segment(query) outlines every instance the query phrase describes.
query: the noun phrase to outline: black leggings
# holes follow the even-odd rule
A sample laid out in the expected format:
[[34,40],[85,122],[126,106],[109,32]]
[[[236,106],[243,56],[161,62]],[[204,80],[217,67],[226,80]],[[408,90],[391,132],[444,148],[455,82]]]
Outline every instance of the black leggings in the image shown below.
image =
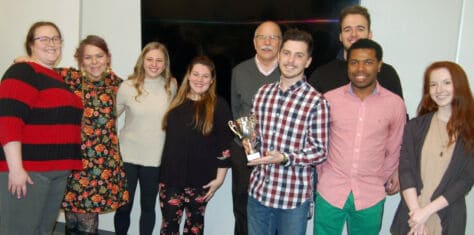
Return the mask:
[[135,191],[139,180],[140,186],[140,203],[141,213],[139,223],[139,234],[144,235],[151,235],[153,231],[156,217],[155,208],[158,192],[159,167],[150,167],[128,163],[124,163],[124,167],[127,178],[129,195],[129,202],[123,206],[117,209],[114,218],[114,224],[116,235],[126,235],[130,225],[130,215],[132,210]]

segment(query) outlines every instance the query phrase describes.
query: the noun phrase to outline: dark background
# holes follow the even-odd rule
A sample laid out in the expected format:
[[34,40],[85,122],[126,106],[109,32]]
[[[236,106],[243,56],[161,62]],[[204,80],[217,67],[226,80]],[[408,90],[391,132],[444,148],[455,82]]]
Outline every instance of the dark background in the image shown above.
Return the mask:
[[168,0],[164,1],[142,0],[142,46],[151,41],[158,41],[165,44],[169,50],[171,63],[171,71],[180,83],[190,60],[198,55],[206,55],[212,59],[216,65],[217,73],[217,85],[218,93],[229,101],[231,73],[232,68],[239,63],[255,55],[253,43],[253,35],[256,28],[261,22],[268,20],[276,21],[284,32],[289,28],[296,28],[308,31],[312,34],[314,41],[313,62],[306,72],[308,77],[315,68],[335,58],[341,47],[338,37],[339,33],[338,18],[340,10],[345,7],[360,2],[355,0],[232,0],[203,0],[199,1],[179,0]]

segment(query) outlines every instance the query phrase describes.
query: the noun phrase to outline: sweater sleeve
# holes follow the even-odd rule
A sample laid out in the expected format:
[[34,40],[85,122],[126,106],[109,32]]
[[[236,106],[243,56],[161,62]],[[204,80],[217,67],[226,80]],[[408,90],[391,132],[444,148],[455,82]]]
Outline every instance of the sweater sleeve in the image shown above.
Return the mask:
[[[471,189],[474,182],[474,153],[473,152],[469,153],[464,153],[464,156],[460,156],[454,155],[453,158],[458,158],[462,157],[466,159],[458,175],[454,181],[448,185],[446,189],[442,194],[445,197],[449,204],[451,204],[460,198],[464,197],[468,194]],[[456,148],[461,152],[463,147],[460,143],[457,143]]]
[[232,71],[231,84],[231,105],[232,113],[235,118],[239,118],[240,102],[240,95],[238,92],[237,85],[238,87],[237,77],[238,77],[236,68],[235,67]]
[[413,169],[417,167],[416,164],[416,159],[417,157],[415,151],[415,147],[413,130],[415,122],[412,120],[405,126],[404,131],[402,143],[400,153],[399,168],[400,190],[401,191],[412,187],[417,188],[417,183],[416,175]]
[[388,180],[394,172],[398,168],[400,156],[400,151],[403,134],[403,128],[406,124],[406,111],[405,106],[402,100],[397,97],[398,101],[396,106],[395,103],[392,107],[393,113],[393,119],[391,122],[390,128],[385,147],[384,173],[385,180]]
[[29,114],[39,92],[35,79],[36,78],[34,70],[26,63],[13,64],[5,73],[0,84],[0,143],[2,146],[11,141],[22,141],[22,131]]
[[[229,150],[230,144],[233,139],[233,135],[227,125],[227,122],[232,119],[231,112],[227,103],[224,99],[220,98],[217,100],[216,113],[216,117],[214,125],[219,145],[218,148],[220,155],[216,157],[230,156]],[[218,168],[227,168],[231,166],[230,158],[229,157],[221,159],[223,160],[218,159]]]
[[319,92],[323,93],[322,92],[322,88],[320,86],[320,80],[322,76],[321,76],[319,68],[316,68],[311,75],[308,80],[308,83]]
[[120,85],[117,93],[116,106],[117,117],[120,116],[125,109],[127,97],[127,93],[126,91],[128,87],[127,83],[125,82]]
[[396,94],[402,98],[403,100],[403,94],[400,79],[396,71],[392,66],[387,64],[383,64],[382,70],[380,74],[380,76],[378,80],[381,85],[385,88]]

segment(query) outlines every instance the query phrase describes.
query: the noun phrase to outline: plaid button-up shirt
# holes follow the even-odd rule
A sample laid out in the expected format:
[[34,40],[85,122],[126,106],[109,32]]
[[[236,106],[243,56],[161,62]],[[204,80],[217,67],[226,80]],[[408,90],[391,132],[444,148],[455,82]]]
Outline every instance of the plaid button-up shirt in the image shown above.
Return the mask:
[[252,111],[257,121],[256,129],[261,142],[260,151],[263,156],[268,151],[278,151],[287,155],[289,160],[285,165],[275,164],[259,165],[254,168],[251,174],[249,195],[268,207],[284,209],[289,209],[297,207],[312,197],[313,185],[313,167],[326,159],[328,143],[329,119],[329,107],[327,101],[305,81],[301,80],[294,84],[285,91],[281,90],[279,82],[265,85],[260,88],[255,97]]

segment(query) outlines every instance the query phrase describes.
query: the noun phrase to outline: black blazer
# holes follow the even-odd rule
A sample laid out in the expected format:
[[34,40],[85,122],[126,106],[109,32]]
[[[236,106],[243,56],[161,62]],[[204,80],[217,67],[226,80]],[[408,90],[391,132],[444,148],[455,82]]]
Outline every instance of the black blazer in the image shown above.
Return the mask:
[[[463,139],[458,139],[453,154],[452,159],[442,178],[440,183],[432,195],[431,200],[435,199],[441,195],[445,197],[449,204],[448,206],[437,212],[441,220],[442,232],[443,235],[457,235],[465,233],[466,219],[466,207],[465,196],[470,190],[474,182],[474,151],[468,153],[463,150]],[[421,179],[420,164],[421,152],[425,138],[428,132],[431,121],[434,113],[429,113],[413,119],[408,122],[405,128],[400,158],[399,172],[401,193],[404,190],[412,187],[416,189],[418,196],[423,187],[423,183]],[[406,235],[410,229],[408,223],[408,209],[403,197],[396,212],[391,228],[391,233],[399,235]]]

